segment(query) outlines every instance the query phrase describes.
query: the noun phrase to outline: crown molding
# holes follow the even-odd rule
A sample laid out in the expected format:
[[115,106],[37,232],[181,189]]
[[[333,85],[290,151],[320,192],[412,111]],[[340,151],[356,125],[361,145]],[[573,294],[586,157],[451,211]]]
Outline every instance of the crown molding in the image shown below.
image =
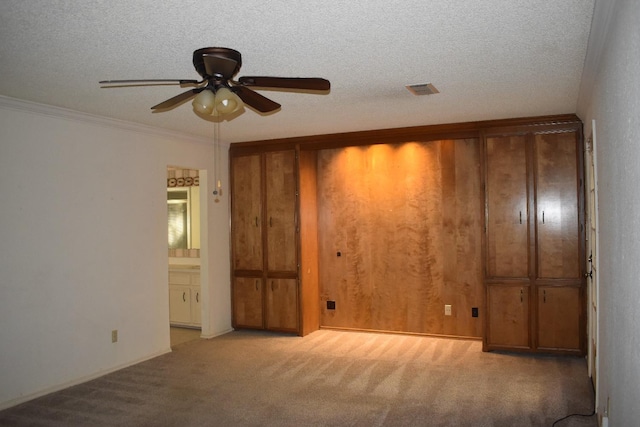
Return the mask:
[[[0,95],[0,108],[11,110],[31,113],[39,115],[83,122],[100,126],[142,133],[148,135],[173,138],[188,142],[192,142],[209,145],[213,145],[211,138],[200,137],[183,133],[140,124],[77,111],[65,108],[32,102]],[[221,143],[221,146],[229,147],[229,143]]]

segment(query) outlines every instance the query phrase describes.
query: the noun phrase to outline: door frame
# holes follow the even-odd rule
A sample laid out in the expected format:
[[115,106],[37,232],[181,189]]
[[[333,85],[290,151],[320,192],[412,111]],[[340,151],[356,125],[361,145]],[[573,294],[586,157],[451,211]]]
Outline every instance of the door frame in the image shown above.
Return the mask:
[[[210,296],[212,291],[209,279],[209,264],[208,260],[209,248],[208,203],[208,175],[206,169],[191,168],[184,166],[180,166],[180,168],[193,170],[197,169],[199,178],[200,204],[200,283],[201,301],[200,305],[201,311],[201,338],[212,338],[212,326],[209,315],[210,307]],[[170,328],[169,312],[167,312],[166,326]],[[169,298],[168,285],[167,281],[167,303]],[[169,257],[167,257],[167,272],[169,267]],[[179,167],[174,165],[167,165],[167,169],[170,167]],[[165,204],[166,202],[166,191],[165,194]]]
[[598,194],[596,134],[596,122],[593,118],[589,135],[585,140],[585,196],[587,221],[586,240],[586,251],[585,251],[587,270],[587,321],[588,351],[587,355],[588,367],[588,372],[596,392],[595,399],[595,404],[598,408],[598,390],[597,383],[599,371],[600,333],[600,323],[598,306],[599,298],[599,243],[598,226],[599,222],[598,207]]

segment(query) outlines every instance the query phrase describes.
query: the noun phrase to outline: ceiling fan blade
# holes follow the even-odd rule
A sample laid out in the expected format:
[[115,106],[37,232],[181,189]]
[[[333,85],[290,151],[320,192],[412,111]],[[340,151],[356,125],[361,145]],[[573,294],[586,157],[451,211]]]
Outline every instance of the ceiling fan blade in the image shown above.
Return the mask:
[[104,80],[99,82],[99,84],[117,84],[142,84],[140,85],[149,84],[156,84],[163,83],[168,84],[170,83],[183,85],[196,84],[203,83],[196,80],[188,80],[184,79],[180,80],[176,79],[144,79],[142,80]]
[[153,110],[160,109],[165,109],[170,108],[187,100],[194,96],[204,89],[200,88],[198,89],[192,89],[182,93],[150,108]]
[[296,89],[319,90],[330,90],[330,83],[328,80],[320,78],[296,78],[278,77],[256,76],[244,76],[239,78],[239,83],[245,86],[255,86],[269,88],[285,88]]
[[235,86],[233,89],[242,100],[246,104],[263,113],[266,113],[274,111],[280,108],[281,105],[269,99],[250,89],[246,87],[240,86]]
[[228,79],[232,78],[236,71],[237,72],[236,68],[238,64],[235,60],[212,54],[204,54],[202,58],[203,58],[206,73],[209,76],[221,75],[223,78]]

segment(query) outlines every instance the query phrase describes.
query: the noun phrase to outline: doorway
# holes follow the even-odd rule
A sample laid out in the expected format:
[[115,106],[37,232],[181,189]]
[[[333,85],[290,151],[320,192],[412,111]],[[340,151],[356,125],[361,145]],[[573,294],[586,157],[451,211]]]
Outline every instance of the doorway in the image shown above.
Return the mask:
[[206,194],[206,171],[185,167],[167,166],[167,220],[168,252],[168,286],[169,308],[170,342],[171,347],[201,338],[203,328],[203,319],[207,319],[208,305],[202,294],[208,294],[206,262],[202,262],[206,255],[207,230],[206,221],[201,221],[201,218],[207,218],[206,203],[201,203],[201,194]]

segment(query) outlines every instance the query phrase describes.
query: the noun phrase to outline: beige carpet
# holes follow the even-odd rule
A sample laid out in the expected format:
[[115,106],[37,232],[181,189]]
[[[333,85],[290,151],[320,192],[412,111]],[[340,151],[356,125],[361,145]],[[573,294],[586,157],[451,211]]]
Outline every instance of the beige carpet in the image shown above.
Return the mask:
[[183,344],[191,341],[200,339],[201,334],[201,330],[199,329],[176,327],[171,326],[170,329],[170,344],[172,348],[175,346]]
[[[591,413],[593,405],[592,390],[584,358],[481,353],[481,342],[424,337],[320,330],[303,338],[263,332],[237,331],[214,339],[192,341],[175,347],[173,352],[134,366],[0,412],[0,425],[18,426],[405,426],[551,426],[553,421],[570,413]],[[558,426],[598,426],[595,417],[577,417],[561,422]]]

